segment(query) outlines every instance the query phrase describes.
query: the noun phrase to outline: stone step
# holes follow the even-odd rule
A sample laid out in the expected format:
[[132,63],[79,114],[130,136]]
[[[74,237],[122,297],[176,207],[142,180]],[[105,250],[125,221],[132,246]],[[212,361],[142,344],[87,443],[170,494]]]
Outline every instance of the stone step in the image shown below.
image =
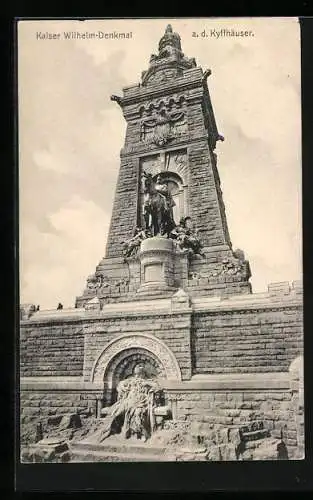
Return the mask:
[[260,429],[258,430],[242,433],[242,438],[244,442],[256,441],[257,440],[263,439],[270,436],[268,429]]
[[98,453],[106,455],[117,454],[137,455],[144,456],[149,456],[160,457],[164,455],[166,451],[166,447],[162,447],[150,446],[145,443],[140,444],[128,443],[122,443],[111,441],[106,441],[102,443],[93,443],[86,440],[78,442],[71,442],[71,451],[74,453]]
[[242,454],[242,460],[276,460],[278,457],[278,451],[277,447],[280,442],[281,441],[268,437],[262,440],[247,442],[245,445],[245,449]]
[[261,420],[254,420],[244,425],[242,425],[240,426],[240,430],[242,433],[246,433],[264,429],[264,422]]
[[161,462],[174,461],[171,457],[166,455],[162,456],[156,455],[128,453],[118,453],[96,452],[92,452],[85,450],[74,450],[71,458],[71,462],[155,462],[159,461]]
[[244,449],[247,450],[254,450],[260,447],[264,442],[264,440],[262,439],[258,439],[260,440],[250,441],[245,442]]

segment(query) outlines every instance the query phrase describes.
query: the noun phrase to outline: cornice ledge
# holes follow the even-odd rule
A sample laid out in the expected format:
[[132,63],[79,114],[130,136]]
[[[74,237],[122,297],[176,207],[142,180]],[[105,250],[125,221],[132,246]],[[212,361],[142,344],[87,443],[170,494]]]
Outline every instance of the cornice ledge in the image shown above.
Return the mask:
[[[157,146],[153,147],[147,144],[148,145],[138,142],[128,147],[123,147],[120,151],[120,157],[137,156],[139,152],[141,156],[147,156],[153,154],[157,154],[164,151],[164,148],[158,147]],[[199,142],[203,142],[207,144],[208,137],[207,134],[199,135],[196,137],[182,136],[182,140],[177,140],[171,144],[166,148],[168,152],[169,151],[175,150],[178,148],[187,148]]]
[[199,88],[203,89],[201,77],[197,77],[196,79],[189,81],[175,79],[172,83],[167,85],[163,84],[160,88],[140,87],[136,88],[136,92],[132,93],[132,95],[126,96],[123,97],[123,107],[142,101],[154,98],[160,96],[164,96],[164,93],[172,93],[181,92],[195,88]]
[[23,391],[41,391],[66,391],[68,392],[73,391],[84,391],[97,390],[95,391],[103,390],[103,384],[88,382],[84,381],[83,377],[50,377],[20,377],[20,390]]
[[218,391],[225,390],[223,391],[258,390],[269,391],[286,390],[290,390],[290,377],[288,372],[262,372],[258,373],[252,373],[242,374],[238,373],[226,374],[217,374],[211,375],[207,374],[195,375],[188,381],[170,381],[164,380],[163,385],[164,389],[175,392],[198,391],[214,390]]

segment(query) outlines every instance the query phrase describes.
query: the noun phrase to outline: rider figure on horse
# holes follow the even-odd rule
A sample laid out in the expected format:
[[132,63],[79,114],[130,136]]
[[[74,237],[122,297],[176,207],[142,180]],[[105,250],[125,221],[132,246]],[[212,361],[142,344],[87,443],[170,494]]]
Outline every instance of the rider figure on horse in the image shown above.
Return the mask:
[[170,191],[166,182],[162,179],[161,175],[158,175],[156,181],[155,185],[155,189],[163,196],[165,197],[166,203],[166,207],[170,214],[171,219],[173,219],[173,207],[175,206],[175,202]]
[[169,235],[170,232],[175,226],[173,215],[173,209],[175,203],[166,183],[159,174],[155,182],[154,181],[151,173],[143,172],[144,182],[144,189],[143,212],[145,221],[146,229],[151,229],[154,235],[167,233]]

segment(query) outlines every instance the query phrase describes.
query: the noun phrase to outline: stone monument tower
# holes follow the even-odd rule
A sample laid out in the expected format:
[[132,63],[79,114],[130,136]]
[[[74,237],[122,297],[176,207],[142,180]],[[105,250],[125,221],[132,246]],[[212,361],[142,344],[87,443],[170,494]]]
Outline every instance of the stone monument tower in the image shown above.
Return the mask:
[[[228,229],[217,166],[217,158],[214,152],[217,140],[224,140],[218,132],[207,83],[211,70],[204,71],[196,65],[195,59],[186,57],[182,51],[180,36],[168,25],[159,43],[158,54],[151,55],[148,69],[142,73],[140,83],[124,88],[122,96],[110,96],[119,105],[127,123],[125,142],[120,154],[121,161],[105,256],[97,266],[95,274],[89,277],[84,294],[76,299],[76,306],[81,307],[96,296],[101,303],[132,300],[142,295],[171,293],[181,287],[191,295],[223,296],[251,292],[249,263],[245,259],[242,251],[233,251]],[[162,219],[162,209],[166,203],[171,205],[171,231],[152,231],[146,216],[157,224],[158,212]],[[201,250],[197,251],[184,236],[186,232]],[[162,187],[164,193],[158,194],[158,184]],[[148,180],[152,186],[149,198]],[[147,239],[140,248],[140,241]]]

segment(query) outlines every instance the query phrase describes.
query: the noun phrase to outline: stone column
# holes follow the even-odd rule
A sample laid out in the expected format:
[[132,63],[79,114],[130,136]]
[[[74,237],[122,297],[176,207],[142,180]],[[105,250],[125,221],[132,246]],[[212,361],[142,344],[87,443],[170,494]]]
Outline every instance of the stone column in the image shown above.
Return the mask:
[[103,401],[103,398],[98,396],[96,399],[96,418],[100,418],[101,417],[101,413]]

